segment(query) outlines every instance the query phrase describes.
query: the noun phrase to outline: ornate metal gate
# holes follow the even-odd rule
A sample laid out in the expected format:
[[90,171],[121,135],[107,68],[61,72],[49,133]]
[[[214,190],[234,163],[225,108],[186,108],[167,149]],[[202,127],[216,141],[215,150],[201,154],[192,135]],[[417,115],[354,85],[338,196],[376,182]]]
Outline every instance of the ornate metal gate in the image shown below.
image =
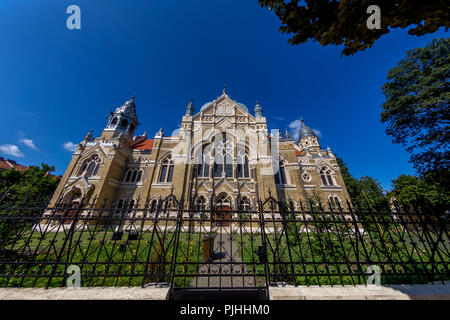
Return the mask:
[[427,213],[427,208],[395,207],[359,207],[345,211],[331,204],[326,209],[311,201],[305,204],[278,202],[272,198],[257,203],[257,210],[235,209],[217,219],[224,209],[186,209],[184,201],[171,196],[146,203],[115,203],[110,207],[95,207],[81,200],[76,208],[58,203],[53,207],[42,206],[26,207],[5,205],[0,201],[0,287],[61,287],[67,285],[69,267],[75,265],[81,269],[81,286],[139,286],[162,285],[170,286],[174,295],[182,291],[226,292],[230,290],[265,294],[269,285],[279,284],[302,285],[345,285],[366,284],[369,266],[379,266],[382,284],[421,283],[450,280],[449,220],[446,212]]

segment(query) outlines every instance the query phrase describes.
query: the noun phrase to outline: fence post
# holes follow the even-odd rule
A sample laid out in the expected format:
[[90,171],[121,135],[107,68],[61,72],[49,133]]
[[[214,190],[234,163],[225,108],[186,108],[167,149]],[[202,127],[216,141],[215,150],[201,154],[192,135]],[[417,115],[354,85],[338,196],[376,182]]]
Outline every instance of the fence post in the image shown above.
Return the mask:
[[[267,254],[267,248],[265,228],[264,218],[263,207],[261,200],[258,200],[258,204],[261,233],[262,244]],[[266,288],[267,290],[270,284],[270,271],[268,263],[268,256],[265,260],[264,265],[265,274],[266,282]]]
[[170,285],[170,293],[172,294],[175,278],[175,273],[176,269],[179,240],[182,224],[183,208],[184,202],[184,198],[181,198],[180,202],[179,203],[179,207],[176,225],[175,230],[175,235],[173,252],[171,261],[170,278],[169,277]]
[[281,202],[277,202],[282,219],[282,223],[284,232],[286,237],[286,243],[288,250],[289,259],[291,270],[293,283],[296,287],[295,269],[292,257],[291,249],[288,231],[288,223],[286,220],[286,213],[283,207],[285,203]]

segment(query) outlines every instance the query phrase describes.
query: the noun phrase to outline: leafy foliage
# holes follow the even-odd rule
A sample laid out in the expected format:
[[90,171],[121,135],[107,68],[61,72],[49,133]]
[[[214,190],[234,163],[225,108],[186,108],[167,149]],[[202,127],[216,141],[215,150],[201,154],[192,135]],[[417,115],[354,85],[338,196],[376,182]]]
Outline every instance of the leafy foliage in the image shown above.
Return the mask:
[[400,175],[397,179],[393,180],[393,189],[389,194],[389,196],[394,198],[401,203],[410,206],[416,205],[414,199],[426,199],[428,208],[426,209],[437,209],[438,212],[442,212],[446,209],[450,209],[450,194],[443,189],[440,184],[434,181],[434,179],[426,176],[420,177],[409,175]]
[[[52,194],[56,188],[60,179],[49,174],[54,168],[42,163],[41,168],[34,166],[30,166],[28,170],[20,171],[13,169],[9,169],[0,173],[0,216],[4,216],[16,217],[16,220],[0,220],[0,240],[4,241],[26,229],[33,220],[19,218],[25,214],[36,216],[40,214],[38,206],[45,206],[46,201]],[[31,210],[22,210],[23,207],[35,207]]]
[[362,177],[359,180],[353,177],[349,171],[345,163],[341,158],[337,156],[336,158],[340,168],[342,176],[344,180],[348,192],[352,202],[354,206],[358,206],[362,208],[377,207],[387,206],[387,200],[383,193],[383,190],[380,184],[380,182],[373,178],[368,176]]
[[[407,52],[406,58],[400,61],[398,65],[388,72],[388,82],[382,87],[386,100],[382,106],[381,121],[388,124],[386,133],[392,137],[394,142],[407,146],[406,150],[411,154],[411,161],[419,173],[423,174],[431,171],[442,170],[446,175],[448,183],[450,164],[450,109],[449,105],[450,97],[449,85],[450,73],[450,39],[436,39],[424,48],[418,48]],[[442,186],[449,186],[445,182]]]
[[[379,0],[375,3],[368,0],[361,0],[357,1],[351,0],[306,0],[302,1],[296,0],[259,0],[260,5],[274,11],[283,25],[279,29],[281,33],[294,34],[288,41],[293,45],[305,43],[310,39],[319,42],[322,46],[331,45],[344,45],[343,55],[350,55],[369,48],[383,35],[389,33],[391,28],[407,28],[411,26],[408,32],[411,35],[419,36],[437,31],[441,27],[445,27],[447,31],[450,24],[450,11],[446,0],[410,0],[406,1],[400,0]],[[369,16],[366,12],[368,7],[375,4],[381,8],[381,30],[368,30],[366,23]]]
[[55,170],[53,166],[51,167],[43,163],[40,168],[37,166],[30,166],[28,170],[20,171],[13,169],[3,171],[0,175],[0,194],[7,195],[1,202],[1,206],[17,206],[21,205],[25,206],[29,206],[35,203],[40,205],[55,191],[60,179],[49,174],[49,173]]

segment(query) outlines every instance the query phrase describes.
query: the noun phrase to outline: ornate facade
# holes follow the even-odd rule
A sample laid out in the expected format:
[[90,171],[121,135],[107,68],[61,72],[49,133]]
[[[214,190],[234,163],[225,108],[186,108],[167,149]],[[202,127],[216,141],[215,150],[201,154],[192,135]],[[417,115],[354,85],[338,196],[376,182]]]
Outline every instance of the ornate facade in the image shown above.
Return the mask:
[[179,199],[183,198],[185,207],[207,209],[220,204],[234,210],[239,208],[257,210],[258,199],[264,200],[270,195],[279,200],[292,200],[297,207],[309,197],[325,204],[329,201],[345,207],[349,197],[335,157],[329,148],[323,150],[314,131],[302,122],[298,140],[294,141],[287,131],[283,136],[275,129],[269,134],[262,108],[257,102],[252,115],[244,104],[232,100],[225,90],[217,99],[203,105],[196,114],[192,102],[187,107],[177,136],[165,136],[161,128],[152,139],[148,139],[146,133],[139,136],[134,135],[138,122],[134,97],[109,114],[107,124],[99,137],[94,138],[91,131],[79,145],[53,197],[51,205],[59,201],[76,206],[83,198],[86,203],[95,200],[97,206],[139,207],[145,204],[155,206],[158,200],[172,193]]

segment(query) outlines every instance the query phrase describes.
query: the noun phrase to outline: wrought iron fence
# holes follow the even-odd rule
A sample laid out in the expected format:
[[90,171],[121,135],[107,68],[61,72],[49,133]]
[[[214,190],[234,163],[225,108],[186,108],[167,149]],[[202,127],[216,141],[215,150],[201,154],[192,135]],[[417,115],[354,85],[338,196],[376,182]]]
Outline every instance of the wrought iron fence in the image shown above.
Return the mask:
[[166,284],[175,289],[183,288],[212,289],[249,288],[265,290],[271,283],[302,285],[347,285],[366,284],[369,266],[379,267],[382,284],[423,283],[450,280],[449,253],[448,213],[426,211],[394,204],[390,207],[353,207],[348,203],[345,211],[338,205],[328,203],[326,208],[312,201],[295,205],[291,202],[279,202],[271,197],[265,201],[259,201],[255,210],[234,210],[230,207],[212,206],[210,210],[186,208],[186,202],[171,195],[154,205],[138,203],[107,206],[98,206],[82,201],[75,207],[59,204],[52,206],[23,206],[0,202],[0,287],[65,287],[69,276],[68,266],[75,265],[81,269],[81,286],[145,286],[149,284]]

